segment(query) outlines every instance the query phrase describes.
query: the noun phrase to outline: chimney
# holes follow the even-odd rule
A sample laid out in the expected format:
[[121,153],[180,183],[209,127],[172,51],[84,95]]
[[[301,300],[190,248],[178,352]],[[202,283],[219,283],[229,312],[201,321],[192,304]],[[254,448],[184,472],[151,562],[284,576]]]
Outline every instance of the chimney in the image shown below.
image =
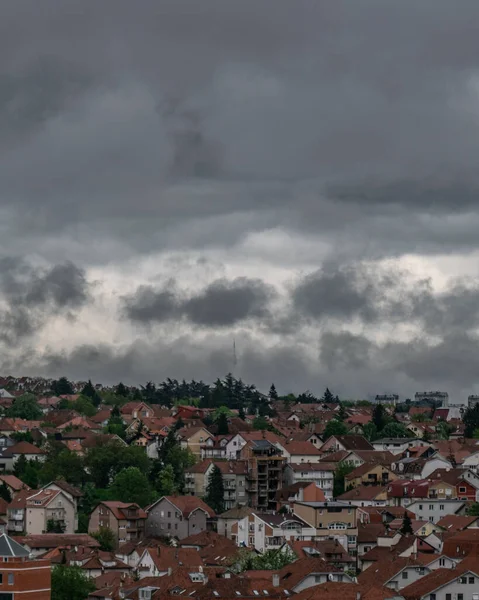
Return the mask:
[[170,567],[168,567],[168,571],[167,572],[168,576],[171,576],[172,574],[172,568]]
[[361,592],[357,591],[359,592],[356,592],[356,600],[361,600]]
[[280,577],[278,573],[274,573],[272,576],[272,583],[273,587],[279,587],[280,583]]

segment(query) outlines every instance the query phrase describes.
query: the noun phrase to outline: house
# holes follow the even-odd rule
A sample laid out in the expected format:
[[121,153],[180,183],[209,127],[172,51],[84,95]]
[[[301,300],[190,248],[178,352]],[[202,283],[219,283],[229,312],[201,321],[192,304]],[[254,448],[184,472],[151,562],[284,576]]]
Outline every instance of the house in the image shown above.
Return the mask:
[[479,529],[466,529],[449,536],[445,538],[442,553],[452,558],[463,558],[469,555],[476,557],[479,556]]
[[144,537],[147,514],[144,510],[135,503],[127,503],[116,501],[104,501],[97,505],[90,516],[88,531],[91,533],[98,532],[101,526],[111,529],[114,533],[118,544],[133,540],[140,540]]
[[64,527],[64,534],[72,534],[75,530],[77,519],[75,505],[63,491],[51,489],[42,489],[40,490],[24,490],[18,493],[8,507],[7,513],[8,517],[8,531],[13,533],[40,534],[47,533],[50,524]]
[[141,579],[148,577],[161,577],[167,575],[180,565],[187,565],[191,568],[202,568],[204,564],[196,549],[184,548],[174,548],[156,544],[153,546],[149,546],[144,549],[140,557],[136,568]]
[[437,480],[443,482],[455,491],[452,497],[456,497],[462,500],[466,500],[476,502],[479,498],[479,477],[471,469],[457,468],[452,469],[438,469],[432,472],[429,477],[432,480]]
[[241,450],[249,441],[255,441],[266,440],[274,445],[284,440],[277,435],[269,431],[253,431],[251,432],[243,432],[233,435],[226,441],[225,448],[225,457],[228,459],[234,459],[238,458]]
[[443,469],[452,468],[452,463],[438,455],[435,455],[427,459],[423,457],[417,458],[411,457],[401,458],[391,464],[391,469],[396,473],[402,477],[406,477],[409,479],[427,479],[431,473],[438,469]]
[[194,419],[200,420],[204,418],[207,414],[204,409],[199,408],[195,406],[180,405],[173,408],[173,415],[177,420],[181,419],[182,421]]
[[15,538],[28,550],[32,556],[40,556],[59,547],[66,548],[82,547],[95,548],[99,548],[100,544],[93,538],[87,534],[68,534],[46,533],[48,534],[30,535]]
[[437,525],[444,530],[450,532],[456,532],[479,527],[479,517],[475,516],[447,515],[438,521]]
[[430,572],[430,568],[426,567],[420,562],[411,558],[403,557],[398,557],[393,561],[384,559],[362,572],[358,577],[358,582],[362,585],[371,585],[378,584],[391,589],[397,592],[403,588],[423,577]]
[[333,463],[325,462],[316,463],[303,463],[299,464],[291,463],[286,465],[284,471],[284,481],[287,487],[298,483],[311,482],[315,483],[323,492],[327,500],[333,499],[334,475],[337,466]]
[[315,482],[299,482],[290,486],[284,486],[276,493],[277,505],[277,509],[278,511],[284,508],[288,509],[289,512],[292,512],[294,502],[299,501],[327,501],[324,493]]
[[[395,461],[395,457],[390,451],[364,450],[358,450],[354,451],[348,451],[340,457],[338,456],[340,462],[345,462],[355,466],[360,466],[365,463],[378,464],[390,467],[391,463]],[[326,461],[331,462],[334,455],[327,455]]]
[[375,450],[384,450],[389,451],[393,454],[397,455],[403,453],[407,448],[415,446],[429,446],[429,444],[419,439],[415,438],[383,438],[377,440],[373,442],[373,446]]
[[410,585],[401,590],[401,595],[407,600],[453,600],[475,600],[479,586],[478,566],[476,561],[472,563],[474,570],[471,570],[467,565],[468,561],[465,561],[453,569],[438,569],[431,572]]
[[390,506],[399,506],[404,507],[408,506],[417,499],[427,499],[429,495],[429,490],[430,482],[426,480],[422,481],[395,480],[390,483],[387,488],[388,501]]
[[279,549],[286,542],[297,540],[314,540],[316,529],[304,521],[296,515],[284,515],[277,513],[273,514],[267,513],[255,513],[252,514],[253,519],[252,528],[250,524],[250,532],[254,537],[254,541],[253,546],[255,550],[262,553],[268,550],[275,549]]
[[275,444],[281,450],[283,455],[288,463],[293,463],[297,464],[306,463],[312,463],[319,462],[322,454],[315,446],[308,441],[282,441]]
[[21,441],[3,450],[0,454],[0,471],[12,471],[17,460],[22,456],[24,456],[26,460],[37,460],[43,462],[46,458],[46,453],[27,441]]
[[417,519],[429,521],[435,524],[447,515],[456,514],[463,514],[466,506],[464,502],[459,500],[439,499],[429,499],[417,500],[408,505],[408,509],[416,515]]
[[323,454],[329,452],[335,452],[341,450],[353,451],[358,450],[374,450],[375,448],[362,435],[335,435],[337,436],[332,436],[326,440],[320,449]]
[[[242,506],[237,508],[233,508],[217,516],[217,529],[218,533],[236,542],[238,546],[244,546],[249,545],[248,535],[249,523],[249,517],[255,512],[250,507]],[[251,546],[255,541],[251,540]]]
[[4,483],[8,489],[12,498],[19,492],[25,489],[29,489],[29,487],[25,484],[18,478],[14,475],[0,475],[0,484]]
[[201,456],[202,446],[206,444],[208,441],[214,444],[214,436],[204,427],[183,427],[177,431],[177,437],[182,448],[186,449],[187,447],[194,455],[198,460]]
[[294,503],[294,514],[316,529],[316,539],[327,538],[331,537],[338,540],[349,553],[353,554],[356,552],[358,531],[357,526],[357,507],[344,502],[331,502],[298,502]]
[[[341,583],[353,583],[353,578],[341,569],[336,567],[320,556],[315,558],[306,558],[300,559],[282,568],[279,574],[279,583],[292,592],[298,593],[309,588],[334,581]],[[315,587],[315,593],[313,597],[322,598],[321,587]]]
[[23,600],[51,600],[51,565],[49,560],[30,558],[28,550],[23,547],[13,539],[4,533],[0,537],[0,598],[7,600],[12,600],[17,597]]
[[398,476],[389,468],[379,464],[363,463],[363,464],[350,473],[345,476],[345,487],[358,487],[362,485],[380,485],[387,486],[389,482],[398,479]]
[[367,486],[363,485],[349,490],[336,498],[336,500],[349,503],[358,507],[373,506],[378,506],[385,507],[387,504],[387,492],[385,487],[377,486]]
[[207,530],[207,520],[215,516],[214,511],[204,502],[199,498],[195,496],[164,496],[147,508],[146,534],[151,537],[166,536],[172,536],[182,539],[191,535]]
[[134,419],[140,419],[147,418],[155,416],[153,409],[149,405],[144,402],[129,402],[120,407],[120,412],[123,418],[129,422]]

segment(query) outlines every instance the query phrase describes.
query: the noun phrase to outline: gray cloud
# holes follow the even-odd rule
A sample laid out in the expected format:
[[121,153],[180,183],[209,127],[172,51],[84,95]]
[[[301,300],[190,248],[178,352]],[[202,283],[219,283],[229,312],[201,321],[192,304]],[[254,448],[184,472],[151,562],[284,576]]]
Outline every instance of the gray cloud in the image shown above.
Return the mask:
[[[474,354],[479,323],[477,274],[469,257],[478,251],[479,205],[476,160],[479,150],[478,93],[479,39],[470,24],[479,20],[478,2],[463,0],[460,12],[448,0],[406,0],[392,6],[379,0],[316,2],[298,0],[292,12],[289,0],[232,2],[205,0],[192,11],[192,0],[144,0],[139,7],[125,0],[80,3],[76,0],[4,0],[0,28],[0,231],[3,247],[25,259],[0,259],[0,337],[21,354],[31,349],[31,358],[15,364],[18,369],[41,367],[46,374],[63,369],[84,379],[83,368],[101,379],[155,377],[158,361],[178,377],[213,377],[228,369],[223,353],[232,328],[247,336],[241,358],[242,375],[263,384],[274,377],[285,389],[318,389],[330,383],[349,393],[421,386],[437,381],[458,390],[477,385],[467,352]],[[87,327],[99,306],[119,319],[110,325],[117,349],[92,339],[92,347],[74,346],[37,355],[37,335],[53,317],[83,314]],[[214,283],[202,288],[192,270],[171,269],[170,258],[194,262],[204,256],[215,266],[205,279]],[[446,256],[453,257],[464,279],[450,280],[439,290],[437,280]],[[413,276],[403,264],[410,255],[438,268]],[[122,284],[134,270],[136,291],[116,304]],[[151,342],[144,328],[130,325],[153,324],[164,336],[161,344]],[[197,349],[210,334],[207,358],[199,359]],[[393,257],[403,266],[389,269],[375,263]],[[158,272],[142,277],[140,266],[154,262]],[[262,268],[274,286],[257,279]],[[101,293],[87,283],[93,272]],[[152,281],[169,281],[173,274],[175,285],[153,285]]]
[[8,257],[0,260],[0,294],[3,298],[3,308],[0,312],[0,337],[6,341],[18,340],[24,337],[32,335],[52,316],[61,313],[71,317],[75,310],[85,305],[89,299],[90,286],[86,279],[84,270],[70,262],[57,265],[47,269],[35,267],[22,259],[15,257]]
[[[133,321],[142,323],[161,322],[172,319],[184,317],[194,325],[213,327],[221,327],[230,326],[247,319],[267,317],[268,313],[267,308],[270,301],[274,296],[274,289],[259,280],[240,277],[230,281],[224,279],[216,280],[197,294],[182,294],[174,290],[156,289],[150,286],[141,286],[134,294],[123,299],[125,313]],[[169,286],[173,287],[174,283],[170,282]]]

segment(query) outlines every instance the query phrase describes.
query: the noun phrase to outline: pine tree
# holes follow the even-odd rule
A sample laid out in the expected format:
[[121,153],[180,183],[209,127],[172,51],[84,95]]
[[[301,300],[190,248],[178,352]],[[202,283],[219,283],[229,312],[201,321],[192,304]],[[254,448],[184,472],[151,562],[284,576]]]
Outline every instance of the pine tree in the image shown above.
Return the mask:
[[272,383],[269,392],[269,398],[272,400],[278,400],[278,396],[274,383]]
[[246,417],[246,415],[243,406],[240,406],[238,414],[239,418],[244,421]]
[[402,526],[400,530],[400,531],[403,535],[412,534],[413,534],[412,524],[409,516],[406,511],[404,514]]
[[204,500],[218,515],[224,512],[224,486],[223,477],[221,471],[217,465],[214,465],[209,477],[208,483],[206,489],[206,494]]
[[11,494],[5,482],[1,482],[3,483],[0,486],[0,497],[6,501],[9,504],[12,500]]
[[116,386],[116,387],[115,391],[118,396],[127,397],[128,395],[128,390],[125,385],[121,382]]
[[229,431],[227,415],[223,412],[221,412],[217,420],[217,434],[220,435],[228,435]]
[[335,399],[333,394],[332,393],[329,389],[330,388],[326,388],[326,389],[323,396],[321,400],[325,403],[334,403]]
[[378,433],[384,429],[387,424],[388,419],[384,408],[382,404],[376,404],[373,410],[372,417],[372,421],[375,425]]
[[473,408],[467,408],[464,414],[463,418],[463,422],[465,426],[464,434],[466,438],[471,438],[474,436],[474,432],[479,426],[479,404],[475,404]]
[[81,393],[82,395],[87,397],[91,399],[93,405],[97,407],[101,404],[101,398],[98,393],[96,389],[93,385],[90,379],[88,382],[84,387]]

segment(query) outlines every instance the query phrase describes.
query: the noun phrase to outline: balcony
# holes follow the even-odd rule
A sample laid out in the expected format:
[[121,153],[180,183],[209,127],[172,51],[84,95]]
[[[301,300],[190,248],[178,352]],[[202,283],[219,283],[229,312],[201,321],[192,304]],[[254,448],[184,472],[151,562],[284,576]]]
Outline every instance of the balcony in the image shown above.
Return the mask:
[[9,520],[18,521],[23,521],[24,515],[23,517],[23,512],[11,512],[9,516]]

